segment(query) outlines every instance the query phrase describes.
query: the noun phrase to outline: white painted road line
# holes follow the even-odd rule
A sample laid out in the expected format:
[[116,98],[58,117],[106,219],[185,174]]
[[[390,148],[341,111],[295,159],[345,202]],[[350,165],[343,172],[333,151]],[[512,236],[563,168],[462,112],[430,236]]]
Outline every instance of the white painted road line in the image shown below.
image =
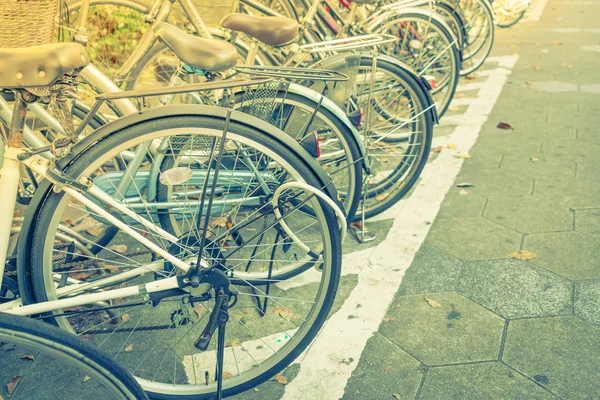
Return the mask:
[[[336,399],[342,397],[349,378],[356,367],[367,341],[377,330],[400,284],[405,271],[411,264],[414,257],[424,240],[447,192],[451,188],[464,160],[453,157],[455,153],[442,151],[434,161],[427,165],[423,172],[421,182],[410,197],[403,201],[401,207],[395,209],[394,221],[386,239],[376,247],[345,255],[343,268],[349,267],[358,271],[358,283],[338,312],[332,315],[318,337],[301,359],[299,375],[286,386],[283,400]],[[478,102],[470,105],[465,114],[467,123],[458,125],[447,139],[457,145],[457,151],[467,154],[475,142],[483,123],[487,118],[500,94],[510,72],[518,60],[518,56],[508,56],[495,59],[505,68],[497,68],[482,85]],[[350,314],[357,317],[348,320]]]

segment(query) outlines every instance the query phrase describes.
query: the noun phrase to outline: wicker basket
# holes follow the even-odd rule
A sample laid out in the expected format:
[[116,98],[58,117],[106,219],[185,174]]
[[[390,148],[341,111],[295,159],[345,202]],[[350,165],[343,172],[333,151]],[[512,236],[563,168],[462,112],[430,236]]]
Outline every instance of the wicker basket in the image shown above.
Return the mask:
[[60,0],[0,0],[0,48],[19,48],[47,44],[52,42],[56,31],[56,23],[58,15]]

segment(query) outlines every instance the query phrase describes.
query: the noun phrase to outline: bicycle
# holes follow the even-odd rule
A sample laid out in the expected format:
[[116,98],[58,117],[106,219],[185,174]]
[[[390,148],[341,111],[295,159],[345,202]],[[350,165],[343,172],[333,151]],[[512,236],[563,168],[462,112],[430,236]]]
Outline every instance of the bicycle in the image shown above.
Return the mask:
[[0,397],[14,399],[91,398],[142,400],[148,397],[136,381],[120,366],[96,348],[83,340],[59,329],[29,318],[4,313],[0,313],[0,347],[3,352],[0,371],[0,381],[9,383],[0,387]]
[[[72,93],[74,73],[89,62],[83,46],[71,42],[28,48],[0,50],[0,58],[11,58],[12,64],[4,64],[0,86],[15,91],[14,118],[5,141],[4,161],[0,173],[0,186],[9,203],[0,215],[0,226],[4,227],[0,244],[0,268],[4,269],[8,236],[18,184],[20,162],[44,178],[28,208],[18,246],[19,284],[25,304],[19,300],[0,303],[0,310],[21,315],[43,314],[44,319],[90,340],[123,364],[153,397],[165,398],[190,395],[206,398],[237,393],[269,378],[294,359],[314,338],[331,308],[340,274],[340,226],[345,231],[345,221],[331,180],[299,144],[269,124],[235,110],[209,106],[184,106],[143,109],[144,98],[211,90],[224,91],[223,102],[232,97],[236,87],[273,83],[270,79],[255,80],[233,79],[229,81],[135,92],[120,92],[101,96],[72,135],[77,138],[104,102],[116,99],[135,99],[140,111],[104,125],[71,147],[70,141],[61,140],[48,147],[27,150],[21,147],[27,105],[38,100],[37,90],[64,90]],[[147,208],[143,217],[130,205],[114,183],[112,196],[98,184],[111,178],[110,162],[129,149],[143,149],[148,156],[154,146],[162,160],[150,157],[141,172],[159,171],[160,184],[175,190],[180,196],[174,205],[195,211],[184,215],[190,230],[177,237],[163,229]],[[300,292],[279,287],[284,280],[297,276],[308,277]],[[238,364],[229,371],[231,358],[239,354],[262,362]],[[91,257],[81,250],[81,244],[93,243],[102,250]],[[41,154],[50,152],[67,154],[50,164]],[[110,232],[110,245],[94,241]],[[252,340],[269,345],[258,349],[249,347]],[[130,189],[141,195],[134,176]],[[268,304],[275,304],[277,313],[267,313]],[[228,321],[245,332],[225,328]],[[173,369],[163,366],[166,355]],[[160,170],[168,160],[170,168]],[[24,71],[19,79],[15,71]]]

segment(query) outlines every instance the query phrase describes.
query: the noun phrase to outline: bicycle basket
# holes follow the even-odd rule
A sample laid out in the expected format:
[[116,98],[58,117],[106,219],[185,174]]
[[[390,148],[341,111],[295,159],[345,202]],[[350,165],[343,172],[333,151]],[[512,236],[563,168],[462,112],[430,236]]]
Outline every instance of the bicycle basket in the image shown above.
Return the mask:
[[244,93],[242,102],[239,110],[245,113],[253,116],[270,123],[271,124],[275,124],[276,120],[277,93],[280,91],[287,91],[288,85],[286,82],[275,80],[271,81],[254,86],[248,86],[244,88]]
[[0,0],[0,48],[18,48],[41,45],[51,43],[56,30],[60,0]]

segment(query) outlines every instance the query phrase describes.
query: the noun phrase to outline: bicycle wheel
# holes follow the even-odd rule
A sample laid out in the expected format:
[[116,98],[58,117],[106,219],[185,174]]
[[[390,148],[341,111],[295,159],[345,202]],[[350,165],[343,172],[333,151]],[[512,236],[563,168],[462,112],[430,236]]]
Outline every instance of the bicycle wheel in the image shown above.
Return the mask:
[[137,382],[125,370],[96,348],[78,338],[59,329],[29,318],[0,313],[0,347],[3,351],[0,372],[0,380],[9,384],[0,386],[0,397],[14,399],[54,399],[58,398],[79,399],[147,399],[146,395]]
[[[339,91],[347,91],[351,94],[346,101],[347,112],[360,109],[363,115],[362,132],[367,132],[364,141],[370,161],[370,175],[364,179],[366,183],[355,220],[359,220],[363,211],[366,218],[370,218],[388,209],[403,197],[415,184],[427,160],[431,145],[433,130],[433,111],[428,109],[430,103],[425,92],[412,73],[409,73],[398,64],[381,58],[377,59],[372,93],[370,93],[373,59],[369,56],[362,56],[358,62],[357,67],[344,71],[355,78],[349,91],[340,84]],[[345,63],[344,58],[338,58],[341,64]]]
[[[317,133],[320,152],[317,160],[332,180],[344,206],[348,222],[353,220],[359,203],[363,177],[362,160],[362,154],[356,141],[347,125],[337,116],[313,98],[286,90],[286,86],[276,84],[277,88],[273,90],[273,103],[268,112],[264,113],[264,103],[261,102],[262,115],[255,115],[253,110],[248,107],[243,95],[238,95],[236,100],[238,104],[236,108],[262,119],[277,127],[296,140],[302,140],[306,134]],[[168,213],[164,213],[159,215],[163,227],[177,236],[182,233],[176,216]],[[173,188],[162,184],[158,184],[157,197],[160,202],[168,201],[173,195]],[[179,165],[178,161],[173,158],[168,158],[161,167],[161,170],[171,169]]]
[[409,66],[420,76],[429,76],[433,78],[431,94],[436,103],[436,107],[439,117],[443,116],[453,98],[459,79],[460,62],[459,45],[457,40],[447,26],[437,19],[430,13],[404,12],[399,15],[395,14],[393,18],[388,19],[380,25],[373,29],[374,32],[394,35],[399,39],[391,45],[381,46],[381,50]]
[[[285,135],[275,135],[276,130],[255,118],[241,116],[236,111],[228,123],[221,108],[177,106],[177,113],[186,111],[195,115],[158,118],[118,130],[93,143],[65,166],[65,173],[76,179],[89,176],[104,160],[116,157],[125,149],[146,144],[148,153],[146,166],[135,174],[134,184],[124,196],[124,202],[155,227],[162,209],[179,216],[190,228],[174,243],[117,210],[111,210],[116,217],[130,222],[130,227],[173,256],[186,261],[196,259],[202,246],[203,261],[226,274],[239,291],[237,303],[232,307],[225,342],[224,395],[232,395],[265,381],[286,366],[306,348],[321,327],[331,307],[339,280],[341,257],[340,234],[335,215],[329,207],[303,190],[291,188],[281,193],[278,203],[273,207],[272,191],[283,183],[302,182],[318,188],[328,184],[316,163]],[[194,343],[205,327],[215,301],[210,291],[172,295],[153,306],[141,297],[54,311],[53,322],[95,343],[130,371],[152,398],[190,397],[204,399],[215,398],[215,339],[204,352],[196,350]],[[172,265],[121,231],[105,249],[93,258],[67,264],[52,262],[65,244],[55,236],[59,227],[72,213],[85,213],[105,224],[110,223],[64,194],[48,190],[37,211],[27,259],[36,302],[110,288],[134,286],[177,274]],[[156,182],[144,177],[156,170],[165,158],[176,158],[182,167],[161,172],[161,183],[178,187],[170,204],[154,204],[144,197],[151,188],[140,182]],[[208,175],[217,183],[205,192],[213,198],[211,213],[206,207],[208,198],[196,190]],[[109,192],[117,177],[106,174],[94,179],[95,184]],[[228,132],[220,158],[210,158],[225,128]],[[295,236],[291,239],[278,221],[284,221]],[[285,286],[284,278],[299,277],[295,285]],[[200,110],[209,110],[212,116],[201,116]],[[84,291],[78,283],[90,283]],[[301,204],[310,209],[310,213],[303,212]]]
[[513,26],[521,20],[527,11],[529,4],[529,0],[494,0],[492,3],[492,7],[494,15],[494,18],[496,25],[502,28],[507,28]]
[[494,21],[491,6],[487,0],[461,0],[459,3],[464,17],[465,27],[467,34],[466,44],[463,48],[463,61],[461,67],[461,76],[467,75],[478,69],[485,61],[491,51],[494,40]]

